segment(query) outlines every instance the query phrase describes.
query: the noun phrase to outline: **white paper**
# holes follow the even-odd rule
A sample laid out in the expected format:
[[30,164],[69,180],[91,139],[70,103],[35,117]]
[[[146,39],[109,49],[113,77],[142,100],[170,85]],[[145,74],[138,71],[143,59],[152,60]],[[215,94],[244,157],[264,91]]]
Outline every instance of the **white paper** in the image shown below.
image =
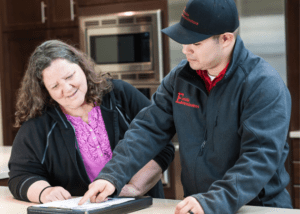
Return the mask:
[[89,200],[82,205],[79,206],[78,204],[80,200],[83,197],[77,197],[79,198],[67,199],[69,200],[56,201],[38,205],[33,205],[36,207],[43,207],[60,208],[76,210],[89,210],[102,208],[107,207],[114,205],[123,203],[128,201],[135,200],[134,198],[108,198],[108,200],[103,202],[97,203],[91,203]]

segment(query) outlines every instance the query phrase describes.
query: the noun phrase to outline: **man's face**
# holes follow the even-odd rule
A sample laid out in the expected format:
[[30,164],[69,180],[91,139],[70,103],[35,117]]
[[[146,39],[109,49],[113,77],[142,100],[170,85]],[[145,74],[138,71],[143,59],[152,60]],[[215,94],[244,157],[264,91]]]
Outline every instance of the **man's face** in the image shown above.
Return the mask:
[[218,65],[221,63],[223,55],[222,48],[222,47],[217,40],[211,37],[210,38],[194,44],[183,45],[183,47],[182,51],[186,56],[191,68],[195,70],[206,70],[210,71],[211,70],[218,69]]

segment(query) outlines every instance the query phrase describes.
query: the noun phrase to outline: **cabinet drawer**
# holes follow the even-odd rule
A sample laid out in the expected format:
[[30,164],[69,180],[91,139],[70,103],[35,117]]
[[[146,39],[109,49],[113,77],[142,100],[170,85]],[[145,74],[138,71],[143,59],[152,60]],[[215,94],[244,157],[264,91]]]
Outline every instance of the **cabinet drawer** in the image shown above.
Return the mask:
[[293,179],[294,179],[293,183],[296,185],[300,185],[300,162],[293,162],[293,167],[294,171],[293,175],[294,173]]

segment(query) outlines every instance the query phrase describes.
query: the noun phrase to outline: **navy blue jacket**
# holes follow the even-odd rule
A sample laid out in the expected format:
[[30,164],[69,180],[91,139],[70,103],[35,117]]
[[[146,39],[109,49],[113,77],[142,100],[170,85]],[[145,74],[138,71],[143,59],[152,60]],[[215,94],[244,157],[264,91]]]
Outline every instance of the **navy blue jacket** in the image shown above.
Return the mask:
[[[80,153],[75,146],[77,142],[76,139],[74,129],[68,121],[60,108],[48,108],[42,116],[29,120],[23,124],[18,132],[13,144],[11,156],[9,163],[9,189],[15,198],[28,201],[27,192],[30,185],[39,180],[46,180],[53,186],[62,186],[74,196],[81,196],[88,190],[88,186],[91,182],[86,172]],[[140,110],[150,104],[149,99],[131,85],[121,80],[113,80],[113,91],[105,95],[100,106],[110,143],[111,148],[113,151],[119,141],[123,138],[130,122]],[[163,171],[167,169],[169,165],[174,159],[174,147],[170,141],[158,156],[153,158],[161,167]],[[153,197],[160,198],[164,198],[163,186],[160,180],[147,194]]]
[[291,108],[291,99],[289,91],[278,73],[263,59],[253,54],[245,48],[241,39],[238,35],[234,48],[233,55],[224,78],[208,93],[203,80],[190,67],[188,62],[184,60],[165,77],[157,91],[152,98],[153,102],[150,106],[142,110],[135,118],[121,143],[116,147],[112,161],[108,163],[96,179],[106,179],[115,185],[118,194],[123,186],[137,170],[159,152],[173,136],[177,132],[178,137],[182,171],[181,177],[185,196],[193,196],[199,201],[206,214],[215,213],[234,213],[245,204],[267,206],[292,208],[291,199],[285,188],[289,182],[289,176],[285,169],[284,164],[289,152],[289,147],[286,140],[289,127]]

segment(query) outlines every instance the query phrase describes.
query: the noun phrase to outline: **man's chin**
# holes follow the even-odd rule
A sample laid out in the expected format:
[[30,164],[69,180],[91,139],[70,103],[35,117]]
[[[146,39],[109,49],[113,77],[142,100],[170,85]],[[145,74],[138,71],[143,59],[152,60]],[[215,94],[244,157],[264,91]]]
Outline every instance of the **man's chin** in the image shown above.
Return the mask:
[[194,70],[200,70],[201,69],[199,65],[198,65],[194,62],[189,62],[190,67]]

